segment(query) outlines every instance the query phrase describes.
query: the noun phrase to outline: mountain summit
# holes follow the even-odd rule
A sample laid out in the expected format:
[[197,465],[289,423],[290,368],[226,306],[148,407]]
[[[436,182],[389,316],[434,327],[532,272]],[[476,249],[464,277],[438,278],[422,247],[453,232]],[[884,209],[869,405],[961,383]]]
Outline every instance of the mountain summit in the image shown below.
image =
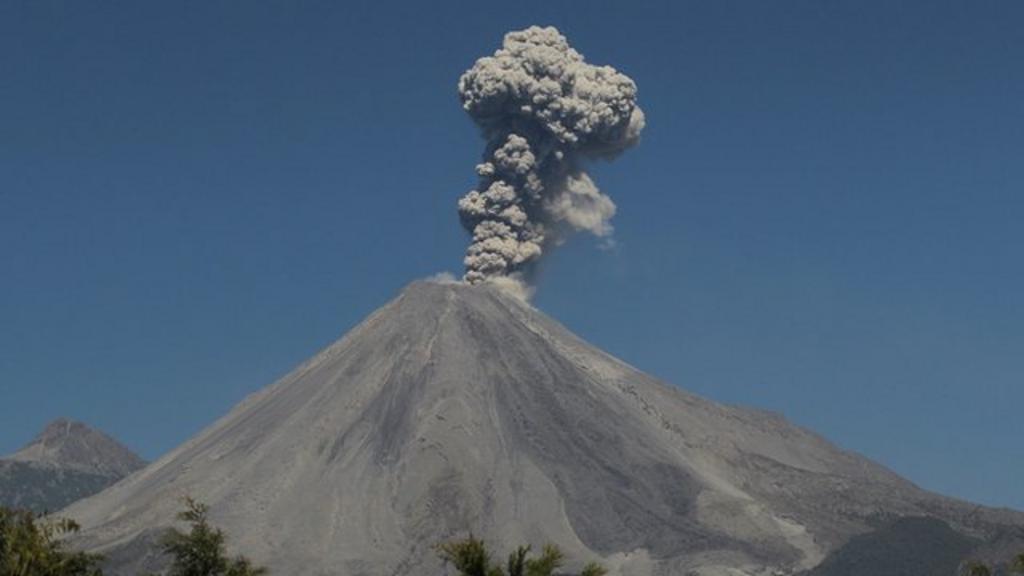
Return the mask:
[[130,450],[109,436],[83,423],[62,418],[49,423],[33,441],[17,452],[9,457],[10,460],[68,469],[100,475],[123,477],[143,467],[145,462]]
[[93,494],[144,466],[145,462],[131,451],[107,435],[80,422],[62,418],[52,422],[31,442],[13,455],[0,460],[0,505],[30,508],[38,512],[57,510],[80,498]]
[[225,529],[236,549],[281,575],[406,575],[434,573],[441,568],[432,545],[471,532],[497,545],[556,543],[575,561],[601,560],[616,574],[766,574],[811,569],[852,539],[905,517],[935,517],[972,542],[993,541],[1024,526],[1024,514],[983,508],[928,493],[869,460],[841,449],[772,413],[717,404],[658,381],[584,342],[540,312],[490,286],[416,282],[345,336],[269,387],[249,397],[206,430],[126,481],[63,511],[85,527],[77,544],[107,554],[114,572],[128,574],[153,565],[149,543],[172,522],[185,494],[209,504],[214,522]]

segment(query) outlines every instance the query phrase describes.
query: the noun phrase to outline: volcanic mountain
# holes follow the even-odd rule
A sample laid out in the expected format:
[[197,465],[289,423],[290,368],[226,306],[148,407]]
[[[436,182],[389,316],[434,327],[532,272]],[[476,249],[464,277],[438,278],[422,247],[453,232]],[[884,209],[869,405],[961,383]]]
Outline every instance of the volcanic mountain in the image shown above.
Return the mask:
[[84,525],[77,545],[108,554],[113,573],[129,574],[154,566],[151,543],[173,520],[185,494],[209,504],[213,521],[227,532],[234,549],[284,575],[415,575],[442,572],[433,545],[472,532],[500,548],[520,543],[557,543],[575,563],[599,559],[617,575],[790,573],[815,566],[854,539],[908,517],[934,517],[981,555],[984,542],[1018,542],[1024,514],[978,507],[926,492],[891,472],[769,412],[717,404],[661,382],[592,347],[537,310],[492,287],[422,282],[413,284],[345,336],[272,385],[248,398],[209,428],[137,474],[63,512]]
[[38,512],[58,510],[76,500],[96,493],[145,465],[143,460],[112,438],[82,423],[66,419],[59,419],[52,422],[30,443],[14,454],[0,460],[0,505],[30,509]]

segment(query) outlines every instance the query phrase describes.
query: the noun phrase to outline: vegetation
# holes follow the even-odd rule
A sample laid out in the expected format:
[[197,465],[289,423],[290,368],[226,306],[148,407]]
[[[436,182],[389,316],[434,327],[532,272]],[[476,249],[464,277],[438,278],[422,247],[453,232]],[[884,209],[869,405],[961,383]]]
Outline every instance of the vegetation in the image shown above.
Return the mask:
[[191,527],[188,534],[173,528],[168,531],[161,544],[164,553],[172,556],[172,564],[166,576],[258,576],[267,572],[265,568],[255,566],[242,555],[229,560],[225,550],[225,535],[221,530],[210,525],[208,519],[208,506],[189,498],[184,498],[185,510],[178,514],[178,519],[189,523]]
[[[69,550],[62,538],[77,531],[79,525],[68,519],[40,519],[30,510],[13,510],[0,506],[0,576],[104,576],[99,566],[102,557],[96,555]],[[254,565],[244,556],[229,558],[226,553],[225,534],[208,521],[208,506],[186,497],[184,510],[177,517],[190,526],[187,532],[171,528],[160,543],[161,551],[171,557],[171,564],[165,576],[260,576],[268,573],[265,568]],[[554,545],[543,546],[539,555],[531,555],[531,546],[520,546],[509,554],[505,563],[495,562],[483,541],[471,535],[467,538],[437,545],[438,555],[462,576],[552,576],[564,565],[564,553]],[[961,576],[991,576],[997,572],[981,562],[968,562],[961,571]],[[597,563],[589,563],[578,576],[606,576],[607,570]],[[1024,554],[1019,554],[1008,566],[1009,573],[1024,575]]]
[[[980,562],[972,561],[965,564],[961,572],[962,576],[992,576],[995,572],[988,566]],[[1019,574],[1024,575],[1024,552],[1015,557],[1011,562],[1008,567],[1009,574]]]
[[[505,568],[492,562],[492,558],[483,541],[471,535],[468,538],[444,543],[437,547],[439,556],[447,563],[451,564],[463,576],[551,576],[563,565],[564,555],[558,547],[551,545],[545,545],[539,556],[529,557],[530,546],[520,546],[508,556]],[[590,563],[581,571],[580,576],[603,576],[608,572],[597,563]]]
[[[39,520],[31,510],[12,510],[0,506],[0,576],[103,576],[99,565],[101,556],[67,550],[62,538],[78,530],[78,525],[70,520]],[[171,528],[161,541],[161,550],[173,560],[165,576],[259,576],[267,573],[266,568],[254,566],[246,557],[227,558],[225,547],[225,534],[220,530],[210,525],[207,514],[208,506],[186,497],[184,510],[177,517],[191,525],[188,533]]]
[[98,566],[100,558],[94,555],[67,550],[61,537],[78,530],[78,525],[69,520],[38,520],[32,511],[24,510],[13,510],[0,507],[0,576],[98,576],[102,574]]
[[970,562],[965,565],[963,572],[964,576],[991,576],[991,570],[984,564],[977,562]]

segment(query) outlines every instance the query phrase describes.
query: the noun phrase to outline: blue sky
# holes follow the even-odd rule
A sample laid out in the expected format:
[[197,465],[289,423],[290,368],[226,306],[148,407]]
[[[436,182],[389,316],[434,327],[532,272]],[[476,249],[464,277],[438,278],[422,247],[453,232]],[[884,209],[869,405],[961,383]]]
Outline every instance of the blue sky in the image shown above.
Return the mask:
[[594,179],[618,204],[615,251],[601,251],[591,239],[578,237],[546,260],[535,303],[577,333],[648,372],[715,400],[773,409],[933,490],[1024,510],[1024,267],[1024,154],[1024,41],[1021,2],[750,2],[173,2],[6,2],[0,9],[0,454],[13,451],[57,415],[79,418],[108,431],[151,459],[168,450],[344,332],[414,279],[445,270],[458,272],[466,241],[454,204],[473,184],[482,141],[457,102],[454,85],[463,70],[499,45],[503,32],[536,23],[557,25],[592,63],[610,63],[636,79],[648,123],[642,143],[613,163],[593,166]]

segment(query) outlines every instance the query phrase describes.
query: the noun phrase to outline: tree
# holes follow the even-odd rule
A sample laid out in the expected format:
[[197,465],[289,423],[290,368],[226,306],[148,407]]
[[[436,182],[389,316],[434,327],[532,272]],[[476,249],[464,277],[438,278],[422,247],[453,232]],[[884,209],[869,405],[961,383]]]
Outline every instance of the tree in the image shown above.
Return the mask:
[[[482,540],[471,535],[463,540],[457,540],[440,544],[437,548],[440,557],[446,562],[452,564],[461,576],[517,576],[552,576],[556,570],[563,565],[564,555],[558,547],[553,545],[546,545],[538,557],[529,557],[531,546],[520,546],[508,556],[505,570],[500,565],[492,563],[490,554]],[[584,569],[580,576],[603,576],[607,573],[605,569],[596,563],[590,563]]]
[[508,576],[525,576],[527,558],[530,548],[529,546],[519,546],[514,552],[509,555],[507,566]]
[[1024,574],[1024,553],[1021,553],[1016,557],[1011,565],[1011,572],[1015,573]]
[[[444,560],[451,563],[463,576],[502,576],[503,574],[500,567],[492,566],[490,556],[483,541],[471,535],[464,540],[453,541],[440,544],[438,548],[439,556]],[[510,556],[510,565],[513,560]]]
[[550,544],[543,547],[541,557],[534,559],[528,559],[526,562],[526,576],[551,576],[557,568],[561,566],[563,562],[563,553],[555,546]]
[[173,527],[166,533],[161,543],[162,551],[172,557],[172,563],[167,576],[258,576],[267,573],[266,568],[254,566],[247,558],[240,556],[230,559],[226,556],[225,545],[225,535],[221,530],[210,525],[208,518],[208,509],[206,505],[187,497],[184,499],[185,510],[178,514],[179,520],[189,523],[191,527],[187,534]]
[[70,519],[41,520],[28,510],[13,510],[0,507],[0,576],[103,576],[98,565],[101,557],[85,553],[68,551],[61,537],[76,532],[80,527]]
[[986,565],[979,562],[969,562],[964,568],[963,572],[964,576],[991,576],[991,571]]
[[[961,573],[964,576],[992,576],[993,570],[987,565],[981,562],[975,561],[971,561],[962,566]],[[1008,565],[1008,572],[1011,574],[1024,574],[1024,553],[1016,556]],[[1003,573],[1001,570],[999,573]]]

